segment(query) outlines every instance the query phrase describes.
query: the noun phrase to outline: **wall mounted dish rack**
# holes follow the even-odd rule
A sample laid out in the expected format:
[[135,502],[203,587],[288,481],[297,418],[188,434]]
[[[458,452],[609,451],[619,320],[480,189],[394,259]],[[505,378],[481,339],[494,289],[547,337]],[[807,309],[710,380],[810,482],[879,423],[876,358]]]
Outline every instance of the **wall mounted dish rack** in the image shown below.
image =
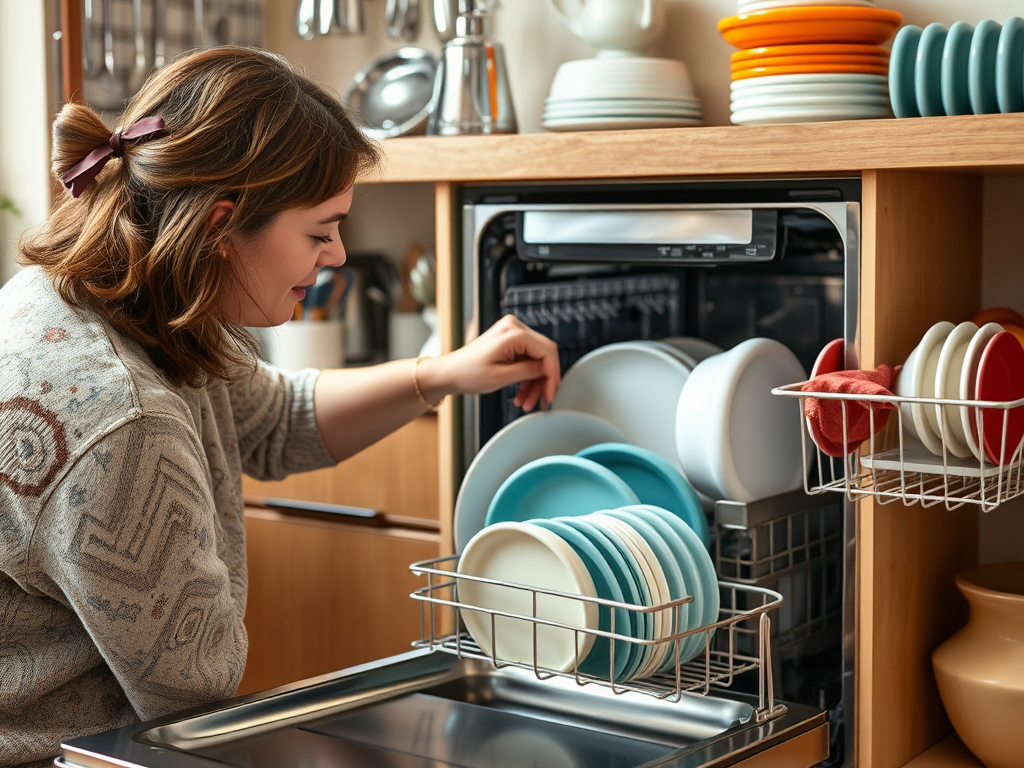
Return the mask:
[[[758,674],[758,705],[755,711],[756,722],[763,722],[786,713],[786,706],[775,700],[770,638],[772,622],[768,612],[778,608],[784,600],[779,593],[753,585],[720,581],[720,610],[718,622],[653,640],[639,639],[615,631],[614,617],[609,631],[581,628],[537,617],[537,596],[542,594],[570,600],[590,602],[611,609],[612,618],[619,611],[672,616],[670,626],[679,627],[678,607],[693,600],[690,596],[656,606],[643,606],[558,592],[525,585],[457,573],[458,555],[412,563],[410,570],[428,582],[410,595],[421,603],[421,637],[413,646],[446,652],[463,659],[475,659],[490,663],[494,668],[515,667],[531,671],[538,679],[567,678],[582,686],[593,684],[609,688],[616,694],[632,692],[678,703],[684,694],[706,696],[716,688],[729,688],[742,673]],[[667,670],[641,679],[619,680],[582,673],[580,648],[584,634],[608,639],[610,660],[615,658],[617,643],[648,647],[667,645],[676,662]],[[530,593],[533,615],[517,614],[460,602],[457,588],[461,581],[475,581]],[[537,665],[538,627],[560,628],[574,633],[577,653],[569,672]],[[511,661],[497,656],[497,617],[519,620],[532,625],[534,651],[531,662]],[[490,648],[481,648],[465,630],[461,612],[465,610],[490,615],[492,642]],[[679,653],[680,641],[694,635],[703,635],[702,652],[684,664]]]
[[[803,382],[772,389],[772,395],[799,399],[803,458],[812,469],[805,480],[805,493],[813,494],[831,491],[844,493],[852,501],[872,496],[880,505],[900,501],[906,504],[920,503],[924,507],[942,504],[949,510],[969,504],[979,506],[985,513],[1024,492],[1023,468],[1024,441],[1014,441],[1012,425],[1024,415],[1024,398],[1010,401],[990,401],[878,395],[856,395],[802,391]],[[806,402],[810,399],[839,401],[842,421],[842,446],[850,448],[843,457],[835,458],[826,454],[812,438],[804,415]],[[950,413],[959,414],[958,409],[967,409],[978,435],[986,429],[990,437],[987,455],[1000,458],[998,462],[972,457],[959,459],[950,449]],[[913,408],[939,408],[941,415],[939,451],[933,454],[912,432]],[[849,440],[851,411],[854,407],[867,411],[870,438],[854,448]],[[892,409],[880,410],[886,404]]]

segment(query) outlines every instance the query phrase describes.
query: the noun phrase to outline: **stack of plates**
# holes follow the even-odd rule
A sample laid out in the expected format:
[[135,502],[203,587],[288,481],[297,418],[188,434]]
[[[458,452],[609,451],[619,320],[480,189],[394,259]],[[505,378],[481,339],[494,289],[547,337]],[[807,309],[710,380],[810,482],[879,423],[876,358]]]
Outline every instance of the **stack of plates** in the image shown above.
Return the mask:
[[1024,19],[1012,17],[1002,25],[991,19],[982,20],[976,27],[964,21],[958,21],[949,27],[938,23],[929,24],[924,29],[910,24],[901,28],[893,43],[888,83],[895,117],[907,117],[1024,112]]
[[685,64],[679,60],[634,56],[605,56],[596,58],[565,62],[558,68],[545,104],[542,127],[555,131],[592,130],[693,126],[703,124],[700,102],[695,96]]
[[897,12],[876,8],[867,0],[807,4],[786,0],[741,0],[739,14],[719,22],[719,29],[728,42],[741,49],[732,55],[732,122],[739,124],[766,124],[888,117],[890,113],[887,87],[889,52],[880,46],[893,35],[902,18]]

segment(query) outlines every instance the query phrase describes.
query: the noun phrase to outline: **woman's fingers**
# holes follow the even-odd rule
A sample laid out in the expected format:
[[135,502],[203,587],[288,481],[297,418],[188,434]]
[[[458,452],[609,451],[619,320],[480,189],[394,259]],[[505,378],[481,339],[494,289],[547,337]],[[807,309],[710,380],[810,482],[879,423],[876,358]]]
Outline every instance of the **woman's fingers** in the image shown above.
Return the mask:
[[514,402],[516,406],[522,408],[524,411],[529,412],[536,408],[545,392],[545,379],[535,379],[528,381],[524,381],[521,385]]

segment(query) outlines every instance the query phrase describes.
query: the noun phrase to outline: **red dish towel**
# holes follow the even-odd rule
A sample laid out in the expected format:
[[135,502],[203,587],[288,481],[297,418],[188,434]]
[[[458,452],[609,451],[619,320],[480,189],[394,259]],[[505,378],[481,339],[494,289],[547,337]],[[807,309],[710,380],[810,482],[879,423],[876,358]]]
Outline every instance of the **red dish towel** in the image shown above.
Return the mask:
[[[873,371],[859,370],[839,371],[818,376],[802,385],[802,391],[850,394],[893,396],[891,389],[895,382],[902,366],[893,367],[881,365]],[[847,447],[839,455],[851,452],[870,437],[870,410],[874,411],[874,424],[876,433],[886,425],[889,411],[897,407],[892,403],[847,401]],[[834,447],[843,445],[843,400],[806,398],[804,402],[804,415],[819,428],[811,433],[816,431]],[[837,455],[823,446],[818,446],[831,455]]]

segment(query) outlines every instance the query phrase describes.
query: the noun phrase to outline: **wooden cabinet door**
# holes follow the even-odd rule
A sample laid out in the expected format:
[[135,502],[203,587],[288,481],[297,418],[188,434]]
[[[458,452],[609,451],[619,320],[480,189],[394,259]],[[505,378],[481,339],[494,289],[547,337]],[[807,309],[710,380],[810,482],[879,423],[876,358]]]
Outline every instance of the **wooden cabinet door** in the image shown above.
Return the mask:
[[248,693],[323,674],[409,650],[420,633],[420,604],[408,595],[423,583],[409,571],[410,563],[439,556],[439,536],[431,533],[355,525],[250,507],[246,509],[249,591],[245,622],[249,637],[248,663],[238,693]]

